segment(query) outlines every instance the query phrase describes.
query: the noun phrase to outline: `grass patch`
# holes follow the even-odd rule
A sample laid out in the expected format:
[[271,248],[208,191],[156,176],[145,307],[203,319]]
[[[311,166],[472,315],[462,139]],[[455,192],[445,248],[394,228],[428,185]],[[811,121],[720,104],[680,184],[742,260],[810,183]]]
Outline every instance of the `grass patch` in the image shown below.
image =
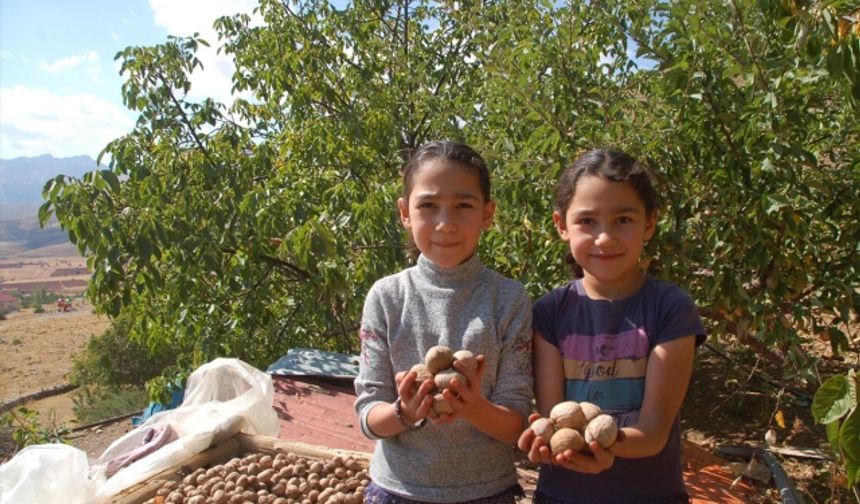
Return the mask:
[[75,416],[80,424],[87,424],[114,417],[134,413],[141,413],[148,404],[148,396],[146,390],[141,387],[129,387],[115,388],[93,387],[84,387],[74,394],[73,399]]

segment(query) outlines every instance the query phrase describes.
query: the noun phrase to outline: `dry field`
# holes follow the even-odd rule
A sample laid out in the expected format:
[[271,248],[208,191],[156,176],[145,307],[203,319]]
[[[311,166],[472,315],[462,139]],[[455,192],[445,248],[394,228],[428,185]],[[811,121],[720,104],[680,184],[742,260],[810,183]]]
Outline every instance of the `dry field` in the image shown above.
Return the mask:
[[0,290],[18,290],[22,292],[29,292],[39,285],[44,285],[48,292],[68,294],[75,294],[83,291],[89,278],[89,274],[86,270],[86,260],[77,254],[77,250],[70,244],[66,244],[35,249],[25,253],[8,255],[0,253]]
[[[70,244],[32,250],[22,254],[0,256],[0,288],[27,291],[26,287],[45,283],[49,292],[58,292],[50,286],[60,282],[79,286],[59,291],[64,295],[72,298],[73,311],[59,313],[55,304],[44,304],[45,313],[37,314],[31,308],[9,313],[4,320],[0,320],[0,390],[0,402],[4,403],[45,390],[69,384],[68,374],[71,370],[73,356],[82,350],[91,336],[102,333],[111,324],[106,317],[94,315],[90,304],[78,295],[84,290],[79,284],[88,280],[89,275],[80,271],[85,269],[85,261]],[[53,410],[59,422],[70,422],[74,420],[70,395],[66,394],[24,404],[29,408],[39,411],[41,417],[47,419]]]
[[6,320],[0,322],[0,352],[5,356],[0,363],[0,401],[6,402],[44,390],[64,385],[69,382],[67,375],[72,367],[72,357],[83,349],[90,337],[104,331],[110,324],[107,318],[94,315],[91,306],[79,298],[72,301],[74,308],[71,312],[57,312],[54,306],[45,305],[46,313],[36,314],[30,308],[8,314]]

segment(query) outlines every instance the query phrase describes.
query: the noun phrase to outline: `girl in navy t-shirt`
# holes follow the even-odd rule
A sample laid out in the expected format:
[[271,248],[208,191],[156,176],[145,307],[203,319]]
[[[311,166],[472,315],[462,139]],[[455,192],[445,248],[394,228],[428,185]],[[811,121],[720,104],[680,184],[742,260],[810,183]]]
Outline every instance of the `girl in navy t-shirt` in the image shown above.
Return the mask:
[[645,245],[655,233],[658,214],[658,198],[646,168],[619,151],[593,150],[582,156],[563,172],[556,186],[553,219],[557,231],[570,248],[569,259],[577,279],[542,296],[533,307],[533,337],[535,389],[539,413],[546,418],[552,406],[563,401],[592,402],[614,417],[620,429],[619,439],[609,450],[592,441],[589,455],[570,451],[552,456],[547,445],[528,428],[518,442],[533,462],[542,462],[535,498],[535,503],[688,503],[682,475],[679,411],[690,380],[695,346],[704,340],[704,331],[692,298],[677,286],[645,275],[638,261]]

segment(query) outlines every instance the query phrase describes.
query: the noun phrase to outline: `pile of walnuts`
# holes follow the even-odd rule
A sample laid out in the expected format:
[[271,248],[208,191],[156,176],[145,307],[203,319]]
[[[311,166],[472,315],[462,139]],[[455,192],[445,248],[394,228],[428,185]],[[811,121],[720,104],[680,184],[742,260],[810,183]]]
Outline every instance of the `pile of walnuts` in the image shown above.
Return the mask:
[[435,386],[432,405],[431,416],[437,416],[441,414],[451,414],[455,411],[444,397],[441,391],[449,387],[455,378],[463,384],[468,383],[465,377],[453,365],[455,361],[461,362],[473,370],[477,370],[478,360],[470,350],[460,350],[455,352],[443,345],[438,345],[428,349],[423,363],[416,364],[409,370],[418,374],[413,386],[414,393],[426,379],[433,381]]
[[558,454],[570,449],[576,452],[588,452],[588,445],[595,440],[604,448],[608,448],[614,444],[618,434],[618,429],[613,417],[603,413],[597,405],[587,402],[566,401],[553,406],[549,418],[539,418],[533,421],[530,426],[534,433],[545,441],[554,455]]
[[357,504],[363,502],[364,491],[370,482],[367,472],[355,458],[336,456],[327,460],[306,459],[293,453],[280,452],[275,455],[260,453],[235,458],[225,463],[205,469],[200,468],[187,475],[180,481],[166,482],[146,504],[228,504],[238,503],[269,504]]

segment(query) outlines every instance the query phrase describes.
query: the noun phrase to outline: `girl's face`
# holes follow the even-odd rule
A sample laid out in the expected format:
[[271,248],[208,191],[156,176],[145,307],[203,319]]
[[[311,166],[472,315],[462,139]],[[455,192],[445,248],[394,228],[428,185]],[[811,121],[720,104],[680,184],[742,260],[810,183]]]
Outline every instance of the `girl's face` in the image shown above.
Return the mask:
[[654,235],[657,217],[656,211],[647,216],[644,205],[635,190],[627,182],[614,182],[598,176],[587,175],[579,179],[572,199],[564,215],[554,212],[553,221],[562,239],[568,242],[573,257],[584,270],[584,284],[590,295],[600,298],[619,299],[631,295],[640,287],[643,276],[639,266],[639,259],[645,243]]
[[398,208],[402,225],[412,233],[415,244],[424,256],[440,267],[449,268],[459,265],[472,256],[478,244],[481,232],[492,224],[495,207],[494,201],[485,201],[482,194],[478,175],[468,168],[458,163],[443,159],[434,159],[422,163],[412,175],[412,188],[407,202],[403,197],[398,200]]

